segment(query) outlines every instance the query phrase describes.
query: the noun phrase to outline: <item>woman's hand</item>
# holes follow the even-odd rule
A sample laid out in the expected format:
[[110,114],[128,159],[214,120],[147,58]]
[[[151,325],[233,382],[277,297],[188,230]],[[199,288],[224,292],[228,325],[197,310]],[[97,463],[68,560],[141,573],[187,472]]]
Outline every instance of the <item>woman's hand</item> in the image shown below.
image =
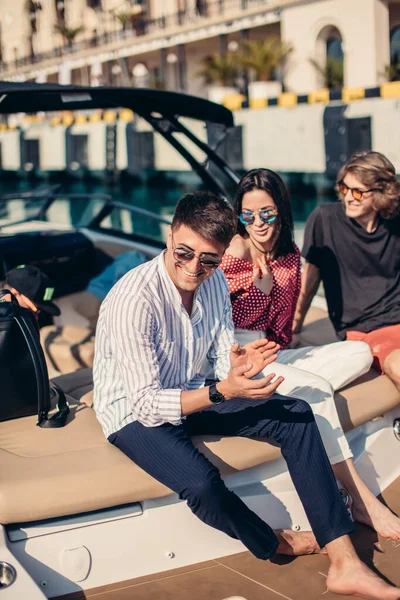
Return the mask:
[[255,340],[246,344],[241,348],[239,344],[237,343],[232,346],[230,357],[231,368],[234,369],[240,368],[246,365],[250,364],[251,368],[247,369],[244,376],[249,379],[259,374],[262,370],[264,368],[276,360],[280,346],[274,342],[263,338],[264,339]]
[[262,291],[265,295],[269,295],[271,292],[273,284],[273,277],[271,272],[267,264],[266,257],[262,256],[257,259],[257,263],[253,265],[253,282],[256,287]]

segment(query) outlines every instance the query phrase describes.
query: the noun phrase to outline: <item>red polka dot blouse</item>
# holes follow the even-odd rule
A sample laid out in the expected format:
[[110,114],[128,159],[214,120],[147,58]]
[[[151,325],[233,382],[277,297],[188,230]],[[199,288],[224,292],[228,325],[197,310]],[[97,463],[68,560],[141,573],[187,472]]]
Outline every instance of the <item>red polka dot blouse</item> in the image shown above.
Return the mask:
[[294,252],[270,262],[269,267],[273,276],[273,286],[271,292],[268,296],[253,284],[253,264],[247,260],[236,258],[226,253],[220,266],[224,273],[229,285],[232,305],[233,321],[236,328],[260,331],[265,331],[267,338],[280,344],[284,348],[290,344],[292,337],[292,327],[295,309],[300,290],[301,274],[300,252],[296,246]]

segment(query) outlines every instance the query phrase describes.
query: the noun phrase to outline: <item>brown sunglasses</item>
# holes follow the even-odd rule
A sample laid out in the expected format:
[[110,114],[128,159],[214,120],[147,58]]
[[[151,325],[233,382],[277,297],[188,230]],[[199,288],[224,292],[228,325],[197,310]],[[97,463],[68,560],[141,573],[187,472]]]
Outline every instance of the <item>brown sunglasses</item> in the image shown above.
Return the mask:
[[361,190],[357,188],[351,188],[348,186],[342,181],[338,183],[338,189],[341,195],[346,196],[349,190],[350,191],[354,200],[361,201],[363,200],[364,194],[369,193],[367,192],[377,191],[377,189],[376,188],[372,188],[368,190]]

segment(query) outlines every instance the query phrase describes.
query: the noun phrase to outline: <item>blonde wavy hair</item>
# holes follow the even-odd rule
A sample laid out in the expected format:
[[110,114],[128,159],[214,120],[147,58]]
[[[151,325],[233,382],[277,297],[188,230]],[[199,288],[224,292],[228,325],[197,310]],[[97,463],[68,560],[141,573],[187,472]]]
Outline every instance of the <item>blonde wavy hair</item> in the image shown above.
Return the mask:
[[383,219],[390,219],[396,216],[399,212],[400,186],[400,181],[397,179],[395,169],[392,163],[382,153],[371,151],[367,151],[354,154],[340,170],[338,174],[336,189],[339,194],[339,198],[343,201],[343,196],[339,193],[338,186],[343,180],[348,173],[353,174],[368,189],[374,189],[373,201],[372,202],[373,207],[380,215]]

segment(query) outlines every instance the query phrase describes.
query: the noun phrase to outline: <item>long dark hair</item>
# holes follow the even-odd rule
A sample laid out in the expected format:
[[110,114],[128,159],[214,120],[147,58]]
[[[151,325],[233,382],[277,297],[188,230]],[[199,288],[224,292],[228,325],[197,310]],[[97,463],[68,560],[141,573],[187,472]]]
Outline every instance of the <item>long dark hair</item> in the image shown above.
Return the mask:
[[[235,197],[234,209],[238,218],[242,211],[242,199],[245,194],[254,190],[262,190],[269,194],[273,199],[278,211],[278,215],[276,235],[273,252],[275,258],[286,255],[294,251],[293,222],[293,218],[291,204],[289,194],[285,184],[279,175],[275,172],[271,170],[263,168],[249,170],[241,179],[238,184]],[[243,237],[247,234],[245,226],[238,219],[237,232]]]

